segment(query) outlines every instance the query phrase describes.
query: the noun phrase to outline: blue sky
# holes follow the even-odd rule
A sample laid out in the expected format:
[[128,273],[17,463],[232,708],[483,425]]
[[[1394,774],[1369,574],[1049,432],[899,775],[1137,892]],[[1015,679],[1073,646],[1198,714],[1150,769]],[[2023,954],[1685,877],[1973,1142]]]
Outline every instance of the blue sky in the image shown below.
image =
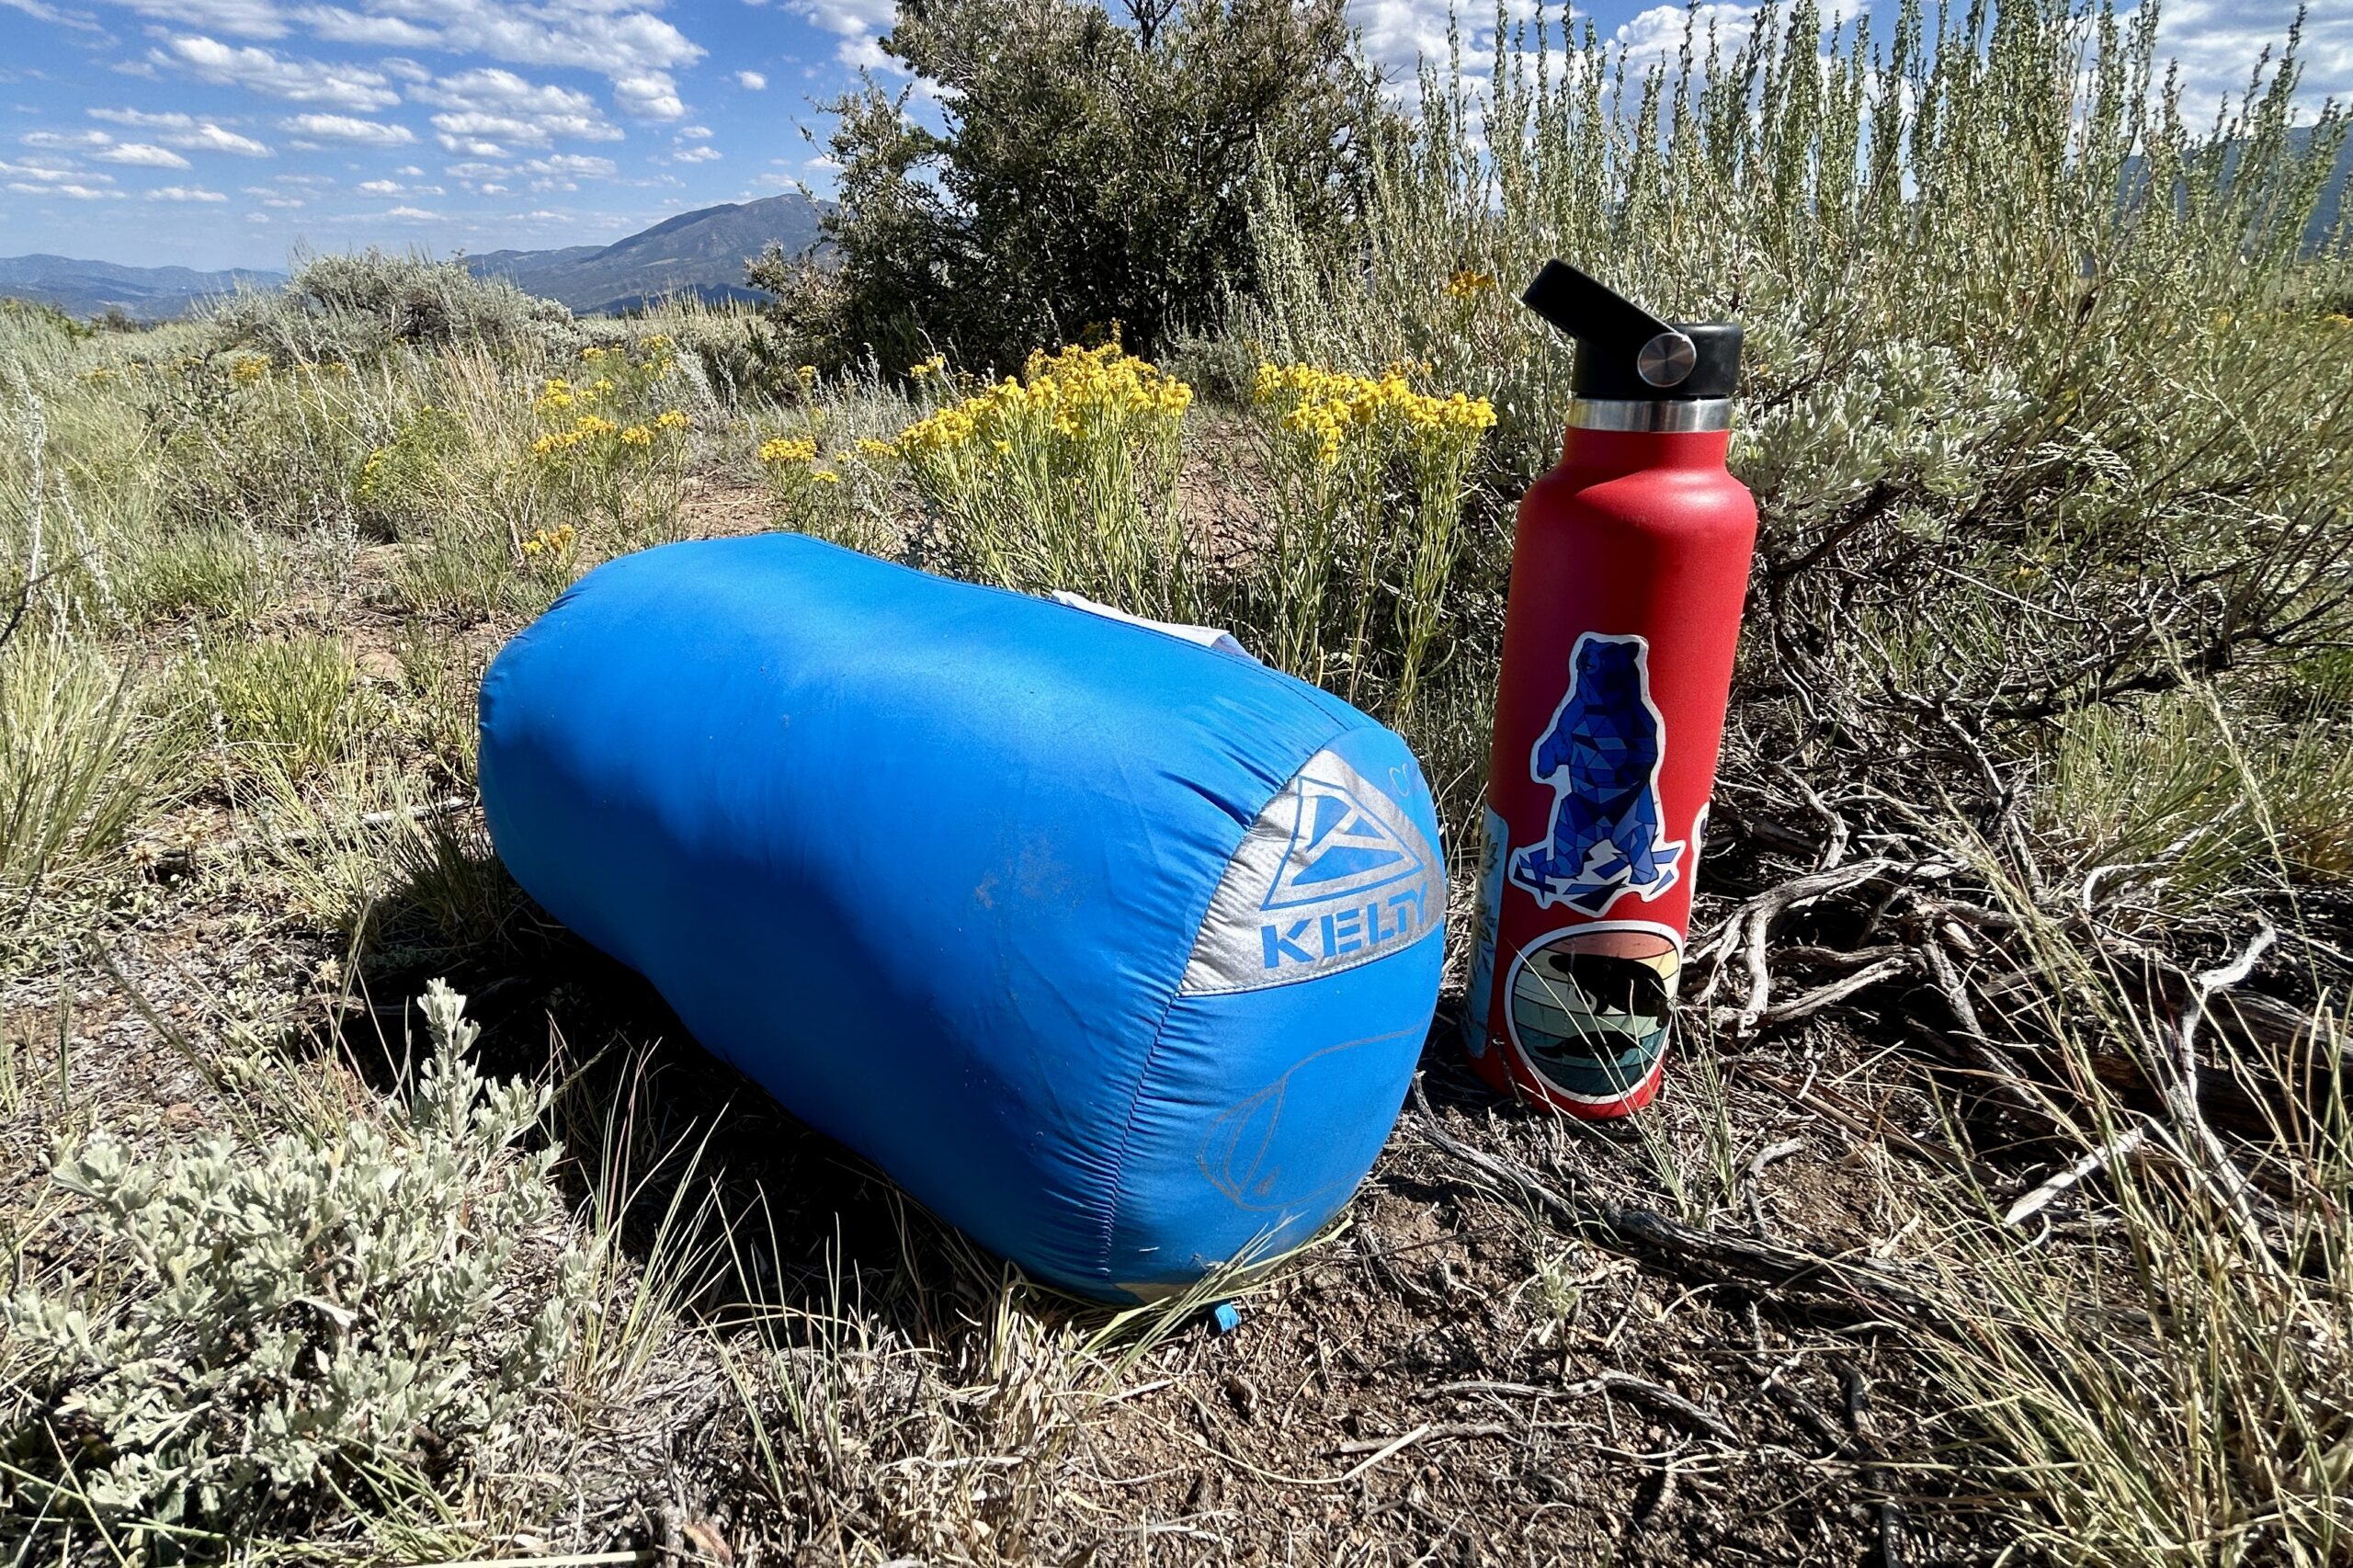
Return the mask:
[[[884,65],[873,40],[890,23],[888,0],[0,0],[0,255],[41,251],[142,265],[279,266],[295,244],[333,250],[370,244],[477,251],[608,242],[683,210],[773,194],[803,180],[823,191],[828,173],[801,128],[824,128],[814,105],[847,86],[859,64]],[[2244,81],[2259,48],[2285,33],[2294,0],[2178,0],[2165,9],[2166,47],[2182,57],[2192,97],[2203,102]],[[1417,51],[1444,51],[1448,0],[1350,0],[1370,54],[1409,77]],[[2308,27],[2308,97],[2353,96],[2353,0],[2314,0]],[[1682,32],[1683,8],[1622,0],[1590,12],[1604,31],[1637,47],[1669,45]],[[1744,30],[1751,6],[1718,0],[1702,6],[1727,34]]]

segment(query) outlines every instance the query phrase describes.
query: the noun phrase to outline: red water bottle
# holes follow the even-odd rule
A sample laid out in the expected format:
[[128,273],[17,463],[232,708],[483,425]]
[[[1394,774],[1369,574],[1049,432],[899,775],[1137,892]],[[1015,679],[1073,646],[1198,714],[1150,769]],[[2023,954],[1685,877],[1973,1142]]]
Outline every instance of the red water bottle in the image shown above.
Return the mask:
[[1480,918],[1464,1021],[1465,1049],[1489,1083],[1563,1112],[1591,1118],[1625,1116],[1649,1103],[1661,1080],[1757,522],[1753,498],[1724,466],[1742,331],[1735,323],[1666,324],[1570,266],[1552,261],[1527,290],[1523,302],[1577,341],[1570,418],[1561,463],[1529,488],[1519,506],[1484,820]]

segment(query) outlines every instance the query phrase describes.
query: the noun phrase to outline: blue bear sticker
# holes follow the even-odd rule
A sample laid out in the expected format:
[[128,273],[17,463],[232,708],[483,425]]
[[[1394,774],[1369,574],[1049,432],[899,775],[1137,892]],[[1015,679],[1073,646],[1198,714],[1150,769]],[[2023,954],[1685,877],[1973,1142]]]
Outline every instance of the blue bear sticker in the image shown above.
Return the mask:
[[1540,908],[1560,903],[1597,917],[1630,891],[1648,902],[1675,884],[1686,845],[1665,839],[1657,778],[1665,750],[1665,722],[1650,694],[1645,638],[1584,633],[1573,646],[1569,687],[1531,755],[1531,778],[1552,787],[1555,796],[1546,843],[1514,849],[1510,858],[1509,881],[1535,896]]

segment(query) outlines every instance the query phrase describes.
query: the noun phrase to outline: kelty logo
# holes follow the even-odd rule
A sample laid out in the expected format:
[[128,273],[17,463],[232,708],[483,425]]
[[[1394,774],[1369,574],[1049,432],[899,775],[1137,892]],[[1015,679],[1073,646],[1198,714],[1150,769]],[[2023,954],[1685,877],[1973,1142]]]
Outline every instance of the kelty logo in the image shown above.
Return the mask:
[[1425,935],[1443,914],[1443,876],[1434,848],[1404,809],[1336,755],[1320,752],[1259,814],[1224,873],[1196,941],[1182,988],[1188,994],[1241,991],[1284,983],[1370,961]]
[[1658,778],[1665,744],[1664,719],[1651,698],[1644,638],[1584,633],[1572,648],[1570,684],[1552,722],[1531,752],[1531,778],[1552,786],[1555,796],[1546,841],[1512,851],[1508,880],[1535,896],[1540,908],[1563,902],[1588,915],[1599,915],[1629,891],[1651,901],[1675,884],[1686,845],[1664,838]]

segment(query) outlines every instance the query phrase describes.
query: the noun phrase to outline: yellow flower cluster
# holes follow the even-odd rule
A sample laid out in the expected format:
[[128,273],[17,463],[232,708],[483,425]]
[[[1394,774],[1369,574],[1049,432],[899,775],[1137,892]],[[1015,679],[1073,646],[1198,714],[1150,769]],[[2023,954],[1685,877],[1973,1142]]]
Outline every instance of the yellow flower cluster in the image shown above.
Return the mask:
[[1459,392],[1443,396],[1414,391],[1402,370],[1393,369],[1374,379],[1303,364],[1260,364],[1254,386],[1255,401],[1279,408],[1281,427],[1313,440],[1317,462],[1329,467],[1338,461],[1346,434],[1352,428],[1382,426],[1404,432],[1420,441],[1472,438],[1496,423],[1493,406],[1486,398],[1471,398]]
[[233,361],[229,369],[232,379],[238,386],[251,386],[260,381],[267,374],[268,361],[258,356],[243,356]]
[[521,551],[528,557],[536,557],[544,554],[560,555],[570,550],[578,536],[574,524],[566,523],[553,528],[540,530],[521,541]]
[[756,450],[759,460],[769,468],[775,480],[789,492],[808,481],[824,484],[840,484],[841,474],[831,469],[815,466],[820,450],[817,437],[805,436],[794,437],[777,437],[765,441]]
[[572,407],[577,400],[570,381],[559,378],[551,378],[545,381],[542,392],[534,402],[534,410],[542,415],[551,415]]
[[923,380],[944,369],[946,363],[944,355],[935,355],[929,358],[909,367],[909,375],[917,380]]
[[1070,439],[1083,438],[1131,417],[1177,422],[1191,405],[1192,388],[1111,343],[1090,350],[1071,345],[1050,356],[1041,351],[1031,356],[1020,379],[1008,377],[908,426],[891,446],[901,454],[919,457],[952,451],[983,441],[992,452],[1005,454],[1022,433],[1047,432]]
[[651,445],[653,438],[653,430],[644,425],[633,425],[620,431],[620,437],[624,444],[638,447],[646,447]]
[[1449,298],[1459,301],[1467,301],[1495,290],[1498,286],[1497,279],[1492,273],[1467,267],[1455,271],[1444,286],[1444,292]]
[[661,430],[685,430],[690,424],[688,417],[680,410],[672,409],[663,412],[654,422],[655,428]]
[[530,451],[534,457],[545,457],[621,433],[620,428],[614,421],[593,415],[583,415],[576,419],[571,429],[541,436],[531,444]]

